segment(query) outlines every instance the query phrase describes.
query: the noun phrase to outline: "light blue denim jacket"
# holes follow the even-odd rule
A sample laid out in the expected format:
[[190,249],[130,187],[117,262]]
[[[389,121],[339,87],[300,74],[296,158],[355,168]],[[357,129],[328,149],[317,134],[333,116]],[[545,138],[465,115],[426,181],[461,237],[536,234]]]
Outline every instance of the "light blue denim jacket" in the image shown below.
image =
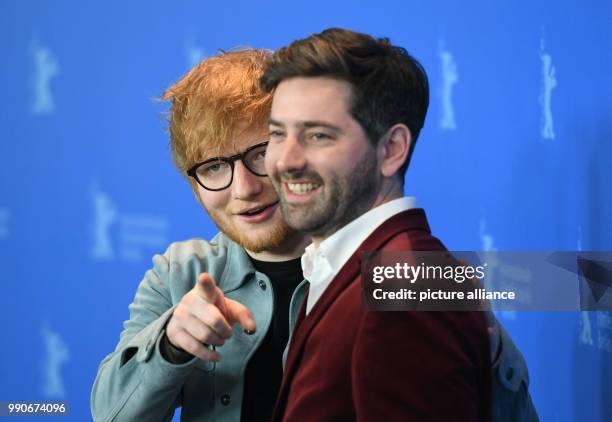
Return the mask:
[[[154,267],[146,273],[129,308],[131,318],[125,322],[116,350],[107,356],[100,365],[91,396],[91,411],[95,421],[171,421],[176,406],[182,406],[182,421],[240,421],[245,368],[251,356],[263,339],[271,321],[273,310],[273,293],[271,283],[266,275],[255,271],[246,251],[220,233],[210,243],[197,239],[172,244],[164,254],[153,256]],[[184,364],[177,365],[167,362],[160,354],[159,343],[167,322],[181,298],[194,287],[200,272],[208,272],[227,297],[241,302],[252,311],[257,325],[256,333],[247,336],[238,324],[233,326],[233,337],[217,350],[223,355],[219,363],[206,362],[195,358]],[[261,386],[265,389],[265,379]]]
[[[245,250],[220,233],[210,243],[200,239],[173,243],[164,254],[153,256],[154,267],[146,273],[130,306],[130,319],[126,321],[115,351],[104,358],[98,370],[91,396],[91,411],[95,421],[170,421],[177,406],[182,406],[181,421],[240,421],[245,370],[250,358],[263,339],[271,322],[273,310],[273,290],[267,275],[255,271]],[[205,362],[195,358],[186,363],[178,365],[166,362],[160,354],[159,343],[167,322],[181,298],[192,289],[200,272],[209,272],[227,297],[241,302],[252,311],[258,328],[254,334],[246,335],[238,324],[233,326],[233,337],[217,350],[223,355],[219,363]],[[537,420],[527,389],[529,379],[524,359],[500,325],[500,334],[494,338],[501,343],[501,352],[493,367],[493,412],[495,421],[530,421]],[[293,295],[290,308],[290,329],[294,326],[296,315],[304,296],[306,286],[302,283]],[[262,379],[262,388],[266,388],[266,382]]]

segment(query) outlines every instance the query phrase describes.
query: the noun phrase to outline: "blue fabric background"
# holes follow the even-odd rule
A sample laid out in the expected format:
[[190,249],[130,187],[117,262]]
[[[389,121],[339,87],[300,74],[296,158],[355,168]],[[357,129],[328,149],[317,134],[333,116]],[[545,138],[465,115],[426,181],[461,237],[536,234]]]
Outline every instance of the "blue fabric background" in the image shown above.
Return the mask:
[[[406,194],[415,195],[428,213],[433,230],[451,250],[612,250],[612,199],[610,159],[612,155],[612,7],[608,1],[410,1],[223,2],[21,1],[0,1],[0,84],[3,96],[0,118],[0,318],[3,347],[0,356],[0,400],[68,399],[72,407],[70,420],[89,420],[89,393],[100,359],[113,350],[134,293],[154,253],[162,253],[171,241],[215,235],[216,229],[195,201],[189,187],[171,165],[163,114],[168,105],[153,100],[201,58],[241,45],[273,49],[333,25],[389,37],[394,43],[405,47],[422,62],[430,77],[432,99],[429,114],[406,179]],[[529,360],[532,395],[543,421],[612,421],[612,313],[587,313],[507,313],[499,316]]]

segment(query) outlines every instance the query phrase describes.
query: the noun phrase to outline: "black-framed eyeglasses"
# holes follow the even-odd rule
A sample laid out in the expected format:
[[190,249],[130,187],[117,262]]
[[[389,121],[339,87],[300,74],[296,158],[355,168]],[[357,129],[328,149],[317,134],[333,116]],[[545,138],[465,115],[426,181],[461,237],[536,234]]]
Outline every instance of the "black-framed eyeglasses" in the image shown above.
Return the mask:
[[187,171],[187,175],[194,178],[198,184],[208,191],[218,191],[223,190],[230,186],[233,180],[234,170],[234,165],[236,160],[241,160],[246,168],[252,173],[257,176],[263,177],[267,176],[265,168],[265,156],[268,140],[251,146],[241,153],[228,157],[215,157],[196,164]]

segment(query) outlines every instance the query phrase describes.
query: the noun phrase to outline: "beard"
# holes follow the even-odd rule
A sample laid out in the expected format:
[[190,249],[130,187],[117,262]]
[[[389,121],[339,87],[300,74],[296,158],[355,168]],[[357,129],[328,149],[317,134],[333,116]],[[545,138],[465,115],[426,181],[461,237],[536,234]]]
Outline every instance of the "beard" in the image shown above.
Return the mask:
[[[289,173],[275,173],[272,178],[275,187],[279,196],[283,217],[289,227],[298,231],[307,233],[312,236],[326,238],[370,209],[376,197],[377,175],[376,161],[367,152],[356,165],[352,171],[343,175],[333,174],[325,181],[318,173],[311,171],[305,171]],[[281,186],[281,179],[288,182],[299,179],[305,179],[323,187],[322,192],[309,204],[294,204],[288,203]]]
[[229,221],[227,214],[204,207],[213,221],[221,231],[233,241],[242,247],[252,252],[257,253],[265,251],[273,251],[288,243],[292,239],[297,236],[297,233],[285,223],[285,221],[277,216],[273,216],[271,220],[259,224],[251,230],[240,230],[233,221]]

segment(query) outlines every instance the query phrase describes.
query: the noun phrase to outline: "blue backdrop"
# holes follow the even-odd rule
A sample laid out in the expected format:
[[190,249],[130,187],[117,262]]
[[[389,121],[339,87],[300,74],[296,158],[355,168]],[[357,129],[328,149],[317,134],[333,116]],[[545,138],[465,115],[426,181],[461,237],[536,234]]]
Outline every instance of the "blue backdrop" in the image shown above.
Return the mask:
[[[215,235],[216,229],[194,200],[190,189],[171,164],[163,115],[168,106],[154,99],[201,58],[240,45],[273,49],[333,25],[389,37],[417,57],[429,73],[432,96],[430,111],[406,179],[406,188],[428,212],[433,230],[452,250],[612,250],[612,172],[610,168],[612,129],[612,5],[606,0],[583,2],[565,0],[477,2],[435,1],[389,1],[233,2],[5,1],[0,2],[0,85],[3,89],[0,153],[0,305],[3,346],[0,357],[0,400],[66,399],[72,406],[71,420],[89,420],[89,394],[100,360],[114,348],[135,291],[154,253],[163,252],[171,241]],[[612,421],[612,313],[579,313],[508,313],[499,315],[528,360],[533,398],[543,421]]]

